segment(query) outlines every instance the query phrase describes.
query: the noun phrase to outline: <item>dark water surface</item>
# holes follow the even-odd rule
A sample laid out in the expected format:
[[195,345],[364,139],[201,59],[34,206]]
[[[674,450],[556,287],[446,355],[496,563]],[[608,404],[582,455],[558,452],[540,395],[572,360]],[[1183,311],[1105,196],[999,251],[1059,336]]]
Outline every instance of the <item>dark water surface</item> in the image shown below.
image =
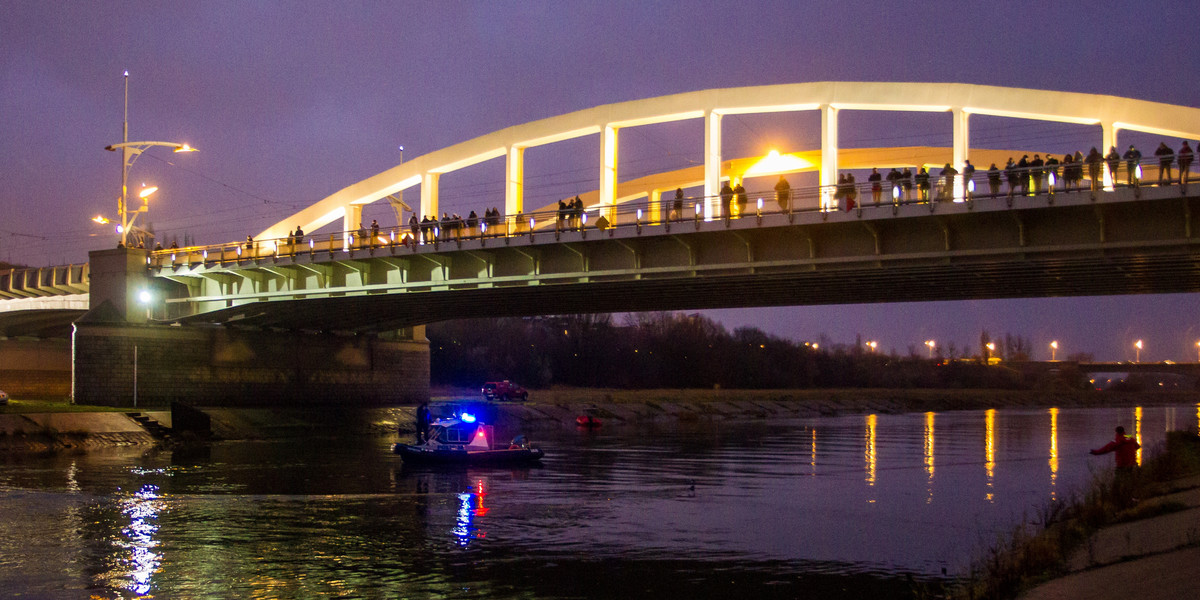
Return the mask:
[[1111,465],[1111,457],[1090,457],[1086,451],[1107,441],[1118,423],[1139,434],[1146,452],[1163,441],[1167,429],[1197,430],[1200,412],[1196,405],[1136,408],[1006,410],[893,415],[857,415],[808,419],[609,424],[597,431],[539,430],[532,435],[548,453],[539,469],[410,470],[388,451],[392,437],[217,443],[206,449],[184,451],[124,449],[46,457],[4,457],[0,467],[0,596],[54,598],[260,598],[332,596],[371,598],[733,598],[908,598],[914,589],[963,572],[969,561],[1024,518],[1035,517],[1048,502],[1067,497]]

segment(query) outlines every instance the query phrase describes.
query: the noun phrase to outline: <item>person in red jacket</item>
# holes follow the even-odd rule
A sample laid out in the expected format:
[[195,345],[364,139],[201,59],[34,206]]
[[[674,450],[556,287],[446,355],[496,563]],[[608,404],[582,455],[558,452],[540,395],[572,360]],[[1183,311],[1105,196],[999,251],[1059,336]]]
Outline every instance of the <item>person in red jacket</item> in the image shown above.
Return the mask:
[[1093,455],[1100,455],[1115,451],[1116,472],[1114,478],[1112,489],[1113,498],[1119,505],[1128,506],[1136,502],[1133,496],[1134,476],[1137,459],[1136,453],[1141,446],[1134,438],[1126,435],[1124,426],[1117,426],[1115,430],[1115,436],[1113,440],[1099,449],[1094,449],[1089,452]]
[[1136,466],[1136,451],[1141,447],[1134,438],[1126,436],[1124,426],[1118,426],[1115,430],[1115,439],[1099,449],[1090,450],[1091,455],[1100,455],[1115,451],[1115,461],[1117,469],[1130,469]]

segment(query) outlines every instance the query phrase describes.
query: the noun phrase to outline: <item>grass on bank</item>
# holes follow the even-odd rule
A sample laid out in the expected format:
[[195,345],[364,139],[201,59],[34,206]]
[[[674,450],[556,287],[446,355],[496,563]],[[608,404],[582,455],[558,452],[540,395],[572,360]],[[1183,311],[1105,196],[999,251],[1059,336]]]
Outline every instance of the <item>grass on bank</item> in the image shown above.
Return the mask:
[[[1113,477],[1111,473],[1096,480],[1085,490],[1070,500],[1046,504],[1036,523],[1018,526],[1010,536],[973,565],[969,573],[950,597],[975,600],[1008,600],[1042,582],[1066,574],[1066,564],[1073,551],[1082,546],[1092,534],[1106,526],[1153,517],[1188,508],[1180,503],[1159,503],[1149,502],[1128,506],[1113,494]],[[1165,450],[1151,457],[1137,472],[1131,484],[1129,497],[1147,499],[1172,492],[1171,482],[1200,472],[1200,437],[1192,433],[1178,431],[1168,433]]]
[[52,413],[75,412],[127,412],[132,409],[119,407],[73,404],[67,399],[10,399],[6,405],[0,405],[0,414]]

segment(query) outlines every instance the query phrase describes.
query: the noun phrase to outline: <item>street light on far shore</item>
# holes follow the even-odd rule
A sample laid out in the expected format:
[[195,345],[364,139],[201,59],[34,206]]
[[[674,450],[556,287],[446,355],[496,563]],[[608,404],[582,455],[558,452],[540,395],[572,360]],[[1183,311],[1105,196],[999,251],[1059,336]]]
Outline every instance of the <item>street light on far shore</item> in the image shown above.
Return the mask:
[[933,358],[934,347],[935,349],[936,344],[934,340],[928,340],[924,342],[928,349],[929,353],[929,358]]
[[1055,361],[1056,357],[1056,352],[1058,348],[1058,342],[1055,340],[1050,343],[1050,347],[1052,352],[1051,362]]
[[1135,362],[1140,362],[1140,351],[1144,348],[1143,341],[1139,339],[1135,342],[1134,346],[1136,350],[1135,353]]

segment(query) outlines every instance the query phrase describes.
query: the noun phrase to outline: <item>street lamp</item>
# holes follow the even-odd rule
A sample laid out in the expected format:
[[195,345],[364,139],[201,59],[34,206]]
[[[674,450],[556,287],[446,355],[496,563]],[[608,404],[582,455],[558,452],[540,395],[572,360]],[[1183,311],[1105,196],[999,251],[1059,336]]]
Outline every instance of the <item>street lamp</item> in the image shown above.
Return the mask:
[[985,364],[990,364],[990,360],[993,353],[995,349],[995,342],[990,342],[986,344],[986,348],[988,352],[987,356],[985,358]]
[[878,345],[876,341],[869,341],[865,344],[873,354],[876,350]]
[[[118,217],[120,221],[120,244],[123,248],[128,246],[128,234],[137,215],[142,212],[146,212],[148,208],[145,204],[134,211],[129,211],[127,205],[127,185],[129,169],[140,154],[149,148],[155,146],[172,147],[174,152],[192,152],[196,150],[185,143],[150,141],[129,142],[128,137],[128,71],[124,71],[125,97],[123,129],[123,138],[121,143],[109,145],[105,149],[111,151],[122,150],[122,171],[121,194],[118,200]],[[148,188],[139,196],[143,199],[158,188]]]
[[928,349],[929,353],[929,358],[932,358],[935,346],[936,345],[934,340],[928,340],[924,342]]
[[1134,346],[1136,350],[1135,355],[1135,362],[1140,362],[1140,351],[1144,348],[1143,341],[1139,339],[1135,342]]
[[1198,341],[1196,342],[1198,357],[1198,363],[1200,363],[1200,341]]
[[1051,362],[1055,361],[1056,351],[1058,348],[1058,342],[1055,340],[1050,343],[1050,347],[1052,352]]

